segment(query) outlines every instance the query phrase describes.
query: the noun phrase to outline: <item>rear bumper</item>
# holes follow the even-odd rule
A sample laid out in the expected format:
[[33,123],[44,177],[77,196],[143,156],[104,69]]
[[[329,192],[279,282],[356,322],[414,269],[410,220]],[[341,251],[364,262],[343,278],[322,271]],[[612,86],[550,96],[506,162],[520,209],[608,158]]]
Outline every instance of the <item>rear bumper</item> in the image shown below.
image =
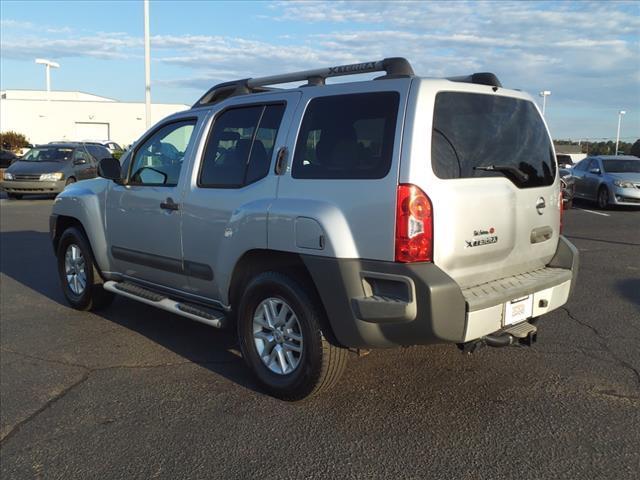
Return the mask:
[[0,184],[0,188],[8,193],[21,194],[46,194],[59,193],[63,191],[65,187],[65,181],[13,181],[3,180]]
[[350,347],[388,347],[446,342],[464,343],[502,329],[504,303],[522,295],[534,295],[534,316],[539,316],[563,305],[567,300],[574,285],[578,267],[578,253],[576,248],[562,236],[556,254],[545,269],[546,273],[485,296],[476,291],[476,299],[470,298],[470,289],[462,290],[456,282],[437,266],[430,263],[410,264],[365,260],[302,256],[303,260],[313,279],[328,316],[331,328],[339,344]]

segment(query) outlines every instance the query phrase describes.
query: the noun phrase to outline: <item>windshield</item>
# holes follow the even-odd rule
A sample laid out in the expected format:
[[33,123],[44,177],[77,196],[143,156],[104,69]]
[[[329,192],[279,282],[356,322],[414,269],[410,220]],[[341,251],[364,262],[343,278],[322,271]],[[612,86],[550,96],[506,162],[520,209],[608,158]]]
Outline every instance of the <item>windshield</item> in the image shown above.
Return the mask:
[[44,162],[48,162],[55,161],[60,162],[68,160],[71,158],[73,152],[73,148],[59,147],[37,147],[30,150],[22,157],[21,161]]
[[640,159],[638,160],[628,159],[624,160],[620,159],[612,159],[610,160],[603,160],[603,165],[605,172],[610,173],[640,173]]
[[505,176],[520,188],[527,188],[551,185],[554,181],[556,164],[550,140],[543,122],[532,102],[514,98],[483,94],[456,92],[441,92],[436,95],[432,136],[432,165],[434,172],[439,178],[446,179]]

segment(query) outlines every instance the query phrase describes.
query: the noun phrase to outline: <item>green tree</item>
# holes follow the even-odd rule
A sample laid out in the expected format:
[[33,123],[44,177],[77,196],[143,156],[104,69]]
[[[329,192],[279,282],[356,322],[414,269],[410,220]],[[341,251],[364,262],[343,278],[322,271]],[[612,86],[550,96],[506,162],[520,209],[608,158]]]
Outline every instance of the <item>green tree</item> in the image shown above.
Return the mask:
[[8,131],[6,132],[0,132],[0,144],[2,148],[7,150],[16,151],[22,148],[28,147],[29,143],[25,135],[14,131]]
[[637,139],[633,144],[629,150],[630,155],[633,155],[637,157],[640,157],[640,139]]

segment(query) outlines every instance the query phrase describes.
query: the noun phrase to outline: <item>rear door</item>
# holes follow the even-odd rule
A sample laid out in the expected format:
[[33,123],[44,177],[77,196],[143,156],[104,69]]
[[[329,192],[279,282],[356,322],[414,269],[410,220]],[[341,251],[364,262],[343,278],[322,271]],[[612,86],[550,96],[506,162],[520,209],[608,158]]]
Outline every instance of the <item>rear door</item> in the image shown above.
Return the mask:
[[560,194],[556,162],[551,140],[541,115],[532,101],[525,94],[479,85],[457,84],[439,82],[444,88],[419,89],[414,124],[408,139],[411,143],[404,152],[401,177],[408,183],[416,183],[430,198],[433,205],[434,229],[434,262],[463,286],[470,286],[544,267],[555,253],[559,234]]
[[298,92],[284,92],[237,99],[230,106],[220,106],[209,119],[206,133],[202,136],[185,196],[182,221],[182,229],[185,269],[189,276],[189,293],[225,303],[230,276],[239,257],[248,250],[267,248],[267,212],[277,192],[277,178],[272,172],[278,150],[285,145],[290,123],[300,96]]

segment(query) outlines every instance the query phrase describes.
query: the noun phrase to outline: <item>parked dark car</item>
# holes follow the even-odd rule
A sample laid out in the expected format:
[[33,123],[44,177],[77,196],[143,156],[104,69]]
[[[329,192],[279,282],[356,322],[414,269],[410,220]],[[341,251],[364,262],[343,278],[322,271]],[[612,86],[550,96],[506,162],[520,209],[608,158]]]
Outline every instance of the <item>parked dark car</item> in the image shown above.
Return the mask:
[[558,165],[561,168],[570,168],[573,166],[573,162],[571,156],[567,154],[556,154]]
[[97,177],[97,163],[104,158],[112,157],[110,151],[101,145],[84,143],[55,143],[34,147],[7,168],[3,173],[1,187],[7,194],[9,198],[20,199],[25,194],[56,194],[60,192],[68,185],[77,181]]
[[3,169],[8,168],[18,157],[16,154],[9,150],[2,149],[1,151],[0,149],[0,168]]

